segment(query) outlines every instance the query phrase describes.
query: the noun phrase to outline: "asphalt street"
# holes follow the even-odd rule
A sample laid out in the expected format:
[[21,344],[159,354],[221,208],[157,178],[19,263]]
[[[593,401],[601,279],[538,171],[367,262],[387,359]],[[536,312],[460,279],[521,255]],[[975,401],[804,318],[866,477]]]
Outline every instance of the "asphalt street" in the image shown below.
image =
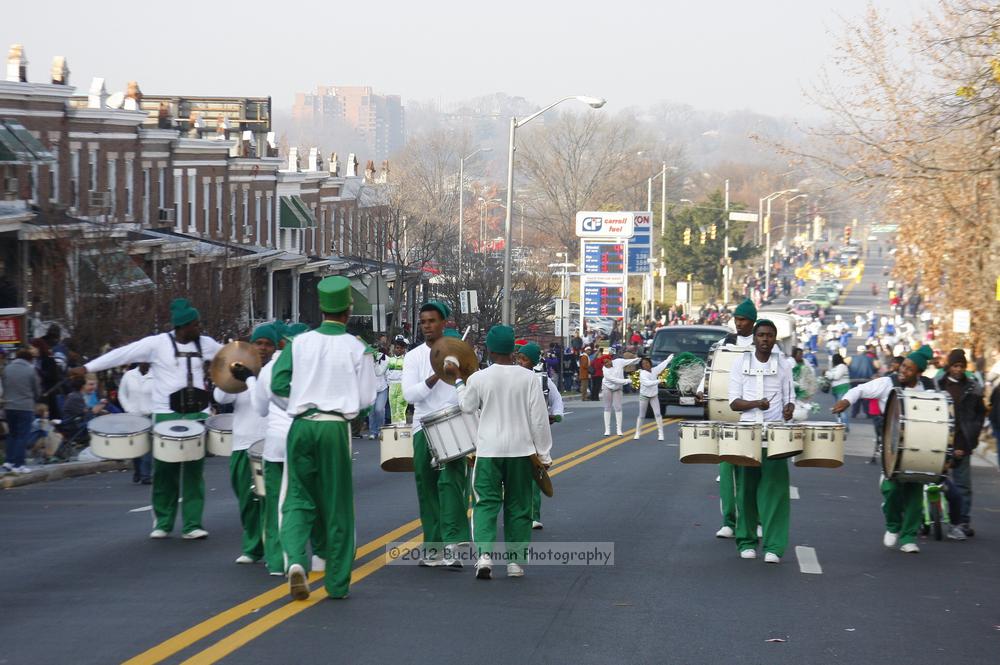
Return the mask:
[[[354,440],[354,467],[358,554],[350,599],[326,600],[317,581],[309,602],[289,602],[285,585],[258,566],[235,566],[241,537],[225,459],[208,459],[205,525],[212,535],[205,541],[150,540],[149,488],[130,484],[131,473],[109,473],[7,490],[0,495],[3,546],[0,550],[0,664],[97,663],[385,663],[389,662],[566,663],[996,663],[1000,643],[1000,474],[985,468],[974,469],[976,536],[965,543],[922,541],[919,556],[883,548],[877,466],[853,456],[839,470],[790,468],[798,499],[793,499],[790,547],[780,566],[739,559],[734,542],[713,537],[719,525],[716,467],[678,463],[676,421],[669,425],[666,442],[657,442],[652,422],[644,424],[644,438],[605,436],[597,404],[573,402],[566,421],[554,426],[554,497],[543,502],[543,530],[533,532],[536,541],[559,543],[611,542],[614,546],[614,566],[529,566],[525,578],[509,580],[498,566],[491,581],[476,580],[471,569],[456,571],[384,564],[386,542],[420,540],[413,474],[381,472],[375,442]],[[870,280],[884,280],[875,261],[838,311],[846,314],[873,308]],[[626,418],[634,421],[637,404],[626,401]]]

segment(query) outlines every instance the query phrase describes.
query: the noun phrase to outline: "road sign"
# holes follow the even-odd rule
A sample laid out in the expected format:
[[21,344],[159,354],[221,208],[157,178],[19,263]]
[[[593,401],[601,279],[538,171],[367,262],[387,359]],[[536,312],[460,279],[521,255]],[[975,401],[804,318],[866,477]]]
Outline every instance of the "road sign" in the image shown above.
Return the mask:
[[620,318],[624,316],[624,287],[607,284],[589,284],[584,285],[584,293],[583,302],[584,306],[583,315],[587,317],[605,317]]
[[758,220],[758,216],[756,213],[736,212],[729,212],[729,221],[748,222],[752,222],[756,223]]
[[689,299],[689,294],[688,290],[689,286],[688,282],[684,281],[680,281],[676,283],[676,294],[675,303],[687,303]]
[[971,329],[971,315],[970,310],[962,309],[955,309],[953,312],[953,333],[968,334]]
[[478,294],[476,290],[463,290],[459,292],[460,308],[460,312],[465,315],[479,312],[478,303]]
[[584,247],[584,273],[590,274],[613,273],[622,273],[624,269],[624,248],[622,244],[612,243],[587,242]]
[[619,211],[614,212],[592,211],[583,211],[576,214],[576,235],[581,238],[600,239],[627,239],[633,236],[635,228],[634,213]]

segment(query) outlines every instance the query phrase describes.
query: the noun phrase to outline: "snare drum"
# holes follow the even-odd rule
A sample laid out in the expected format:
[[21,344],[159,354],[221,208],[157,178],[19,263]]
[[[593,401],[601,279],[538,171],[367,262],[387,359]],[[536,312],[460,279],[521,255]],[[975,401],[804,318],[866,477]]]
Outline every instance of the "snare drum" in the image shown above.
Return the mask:
[[883,472],[889,480],[924,483],[936,482],[944,469],[947,448],[953,445],[954,429],[954,408],[950,395],[944,392],[921,391],[896,388],[887,401],[883,434]]
[[744,466],[757,467],[761,466],[762,448],[762,425],[758,423],[719,423],[717,427],[718,433],[719,456],[721,461],[731,463],[738,466]]
[[131,414],[110,414],[96,417],[87,424],[90,435],[90,447],[96,456],[106,459],[130,459],[140,457],[150,451],[150,432],[152,425],[149,418]]
[[248,449],[248,456],[251,469],[253,484],[253,491],[258,497],[262,497],[266,496],[264,473],[264,466],[263,455],[265,442],[263,440],[255,443]]
[[411,426],[404,423],[395,423],[390,425],[384,425],[380,432],[380,465],[382,470],[389,472],[414,472],[412,435]]
[[765,428],[765,435],[768,441],[767,452],[768,459],[785,459],[799,454],[803,451],[805,431],[803,426],[799,424],[779,423],[768,423]]
[[799,467],[837,468],[843,465],[844,457],[845,425],[838,422],[807,422],[802,425],[804,429],[803,452],[796,457],[794,464]]
[[451,406],[434,412],[424,417],[421,421],[432,457],[436,466],[440,467],[448,462],[465,456],[475,451],[475,443],[477,438],[479,419],[477,414],[463,412],[459,406]]
[[708,420],[734,423],[739,421],[741,414],[732,410],[729,406],[730,402],[728,394],[729,386],[730,372],[737,359],[741,358],[743,354],[748,353],[753,347],[741,347],[730,345],[719,345],[710,356],[706,382],[707,416]]
[[175,463],[196,461],[205,458],[205,427],[201,422],[190,420],[168,420],[156,424],[153,429],[153,455],[155,459],[165,462]]
[[209,417],[205,422],[206,431],[207,451],[210,454],[220,456],[232,456],[232,436],[233,414],[228,412],[227,414],[220,414]]
[[689,421],[680,423],[680,439],[679,448],[680,462],[687,464],[716,464],[720,461],[719,454],[717,423],[709,421]]

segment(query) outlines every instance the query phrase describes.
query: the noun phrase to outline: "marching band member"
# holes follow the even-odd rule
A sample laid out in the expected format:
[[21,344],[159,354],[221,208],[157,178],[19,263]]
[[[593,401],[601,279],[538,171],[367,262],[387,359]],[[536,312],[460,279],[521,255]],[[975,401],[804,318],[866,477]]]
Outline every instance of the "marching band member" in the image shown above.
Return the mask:
[[[537,453],[540,462],[547,466],[551,463],[550,452],[552,443],[547,409],[540,382],[528,371],[513,362],[514,332],[509,326],[493,326],[487,335],[486,344],[493,364],[471,375],[466,385],[460,378],[455,383],[462,410],[470,413],[480,410],[475,463],[473,470],[473,534],[479,557],[476,566],[476,578],[490,580],[492,568],[491,553],[496,539],[497,519],[502,507],[504,515],[504,534],[508,549],[507,577],[521,577],[525,572],[518,562],[525,560],[531,537],[531,486],[533,482],[533,463],[530,456]],[[449,363],[444,367],[450,376],[458,376],[458,367]]]
[[[205,363],[211,361],[222,346],[213,339],[201,334],[199,312],[185,298],[176,298],[170,305],[173,331],[149,336],[109,352],[79,367],[70,370],[71,375],[84,375],[134,363],[149,363],[155,378],[152,397],[154,423],[172,420],[204,420],[209,416],[210,393],[205,390]],[[205,492],[203,473],[204,459],[192,462],[172,463],[154,459],[153,470],[152,505],[155,522],[149,538],[158,539],[166,538],[174,526],[179,500],[183,492],[183,538],[188,539],[202,539],[209,535],[202,525]]]
[[317,286],[318,302],[325,318],[318,329],[298,335],[279,357],[273,369],[271,389],[275,396],[287,398],[287,412],[293,419],[288,438],[281,516],[280,539],[288,561],[289,592],[293,599],[304,600],[309,596],[306,568],[309,563],[306,546],[314,529],[320,530],[321,556],[326,562],[325,589],[330,598],[346,598],[349,592],[352,565],[355,554],[355,536],[350,421],[374,403],[376,387],[373,358],[367,346],[345,330],[352,304],[350,280],[340,276],[323,278]]
[[610,355],[603,357],[604,367],[602,389],[600,394],[604,409],[605,436],[611,435],[611,415],[613,409],[616,419],[617,435],[622,435],[623,422],[622,401],[623,387],[630,382],[624,375],[626,368],[638,362],[638,358],[630,359],[618,358],[612,359]]
[[[883,474],[880,488],[884,499],[882,505],[886,527],[883,542],[885,547],[892,548],[899,544],[903,553],[920,553],[916,540],[922,519],[923,503],[923,487],[920,483],[902,482],[886,479]],[[933,351],[926,344],[908,355],[895,375],[876,378],[849,390],[831,409],[836,414],[844,412],[860,399],[878,399],[881,413],[884,413],[889,395],[898,387],[922,391],[935,389],[930,379],[921,376],[933,356]]]
[[397,336],[393,341],[388,359],[386,378],[389,384],[389,394],[390,420],[394,423],[405,423],[408,404],[403,396],[402,383],[402,378],[404,362],[404,357],[407,351],[408,342],[403,336]]
[[[153,377],[148,363],[140,363],[123,374],[118,391],[118,400],[123,410],[127,413],[147,417],[152,417],[152,395]],[[133,460],[133,482],[148,485],[152,484],[152,453],[151,451]]]
[[[757,524],[763,526],[763,547],[766,563],[779,563],[787,545],[790,513],[790,499],[788,465],[787,459],[771,459],[762,454],[761,467],[736,466],[736,488],[737,514],[735,536],[741,559],[755,559],[758,541]],[[794,411],[794,390],[790,369],[781,357],[773,351],[777,336],[777,328],[771,321],[760,318],[753,327],[755,352],[741,355],[735,362],[730,375],[729,396],[731,409],[741,413],[740,422],[755,423],[790,421]]]
[[[536,368],[541,358],[541,348],[536,342],[530,342],[519,349],[518,363],[523,367],[533,371],[540,380],[547,407],[550,425],[557,422],[561,422],[565,413],[563,400],[556,385],[549,378],[546,372]],[[541,488],[533,482],[531,511],[532,529],[542,529],[543,525],[540,519]]]
[[469,502],[468,461],[464,458],[453,460],[440,469],[434,468],[421,420],[429,414],[459,403],[454,387],[444,382],[435,374],[430,361],[431,346],[445,333],[445,325],[451,311],[447,304],[438,300],[429,300],[420,308],[419,321],[425,343],[409,351],[404,358],[402,380],[403,399],[414,406],[412,423],[415,478],[423,537],[426,544],[443,543],[447,551],[441,556],[429,556],[419,561],[422,566],[445,566],[460,568],[462,563],[451,556],[453,545],[471,540],[467,513]]
[[[250,447],[265,437],[267,424],[265,419],[254,407],[252,400],[256,380],[249,368],[235,362],[230,371],[233,377],[247,384],[247,390],[239,393],[226,393],[216,386],[213,397],[218,404],[233,404],[232,453],[229,459],[230,482],[238,501],[242,531],[242,553],[236,560],[236,564],[249,564],[257,562],[264,555],[262,506],[259,498],[253,489],[253,474],[248,453]],[[269,362],[276,349],[278,341],[277,331],[273,325],[263,324],[253,330],[250,341],[260,357],[261,367]]]
[[657,426],[658,436],[658,441],[664,441],[663,421],[658,399],[659,377],[673,358],[672,354],[663,361],[654,367],[650,358],[644,358],[640,360],[639,382],[640,388],[639,406],[634,439],[640,439],[642,422],[647,406],[651,406]]

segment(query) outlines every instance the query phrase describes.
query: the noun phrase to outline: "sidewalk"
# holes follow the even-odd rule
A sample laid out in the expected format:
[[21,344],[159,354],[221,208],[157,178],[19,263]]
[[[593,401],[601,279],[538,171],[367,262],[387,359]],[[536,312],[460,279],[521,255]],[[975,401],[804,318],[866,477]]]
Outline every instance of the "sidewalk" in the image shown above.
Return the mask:
[[29,467],[30,471],[24,474],[6,474],[0,478],[0,489],[8,489],[36,483],[52,481],[110,471],[119,471],[129,469],[133,460],[119,461],[100,460],[98,461],[74,461]]
[[[852,419],[850,429],[845,438],[845,455],[855,456],[867,458],[871,458],[874,448],[874,428],[870,419]],[[990,468],[994,470],[998,470],[997,459],[994,451],[987,451],[982,443],[972,454],[971,466],[976,467]]]

